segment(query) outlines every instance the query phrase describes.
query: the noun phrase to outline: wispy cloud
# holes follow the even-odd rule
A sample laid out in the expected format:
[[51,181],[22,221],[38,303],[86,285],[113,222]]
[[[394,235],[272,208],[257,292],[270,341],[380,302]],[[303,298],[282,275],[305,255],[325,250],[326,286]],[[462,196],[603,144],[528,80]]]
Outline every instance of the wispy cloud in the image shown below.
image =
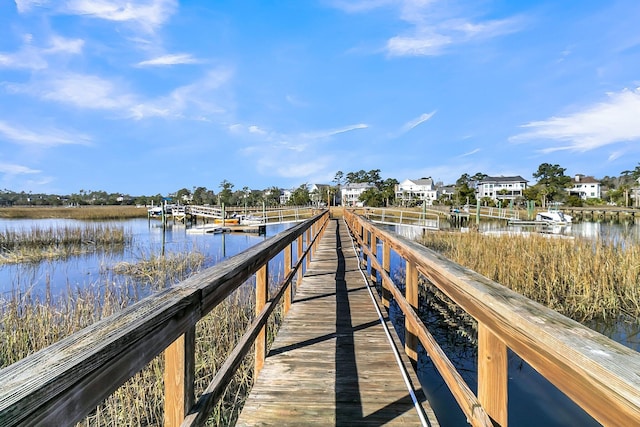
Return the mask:
[[266,130],[255,125],[248,126],[236,123],[229,126],[229,132],[238,137],[245,137],[254,143],[241,149],[240,153],[255,160],[258,172],[267,175],[273,175],[285,178],[295,178],[306,180],[316,177],[327,170],[334,160],[332,156],[326,154],[323,149],[324,144],[318,143],[338,138],[344,134],[354,131],[368,128],[369,126],[363,123],[350,125],[329,129],[287,134]]
[[136,64],[139,67],[162,66],[166,66],[184,64],[194,64],[202,62],[189,54],[168,54],[140,62]]
[[465,157],[470,156],[477,153],[481,151],[480,147],[470,151],[459,156],[460,157]]
[[530,122],[522,126],[527,131],[509,138],[513,142],[535,140],[542,140],[561,141],[560,145],[542,149],[541,152],[546,153],[565,150],[584,152],[612,144],[629,141],[640,140],[640,88],[633,90],[625,90],[615,93],[609,93],[607,101],[588,106],[581,110],[569,115],[558,117],[552,117],[546,120]]
[[53,128],[36,131],[26,129],[14,126],[0,120],[0,135],[13,143],[24,145],[33,145],[49,147],[72,144],[87,144],[92,140],[89,136],[77,133],[72,133]]
[[47,0],[15,0],[16,7],[19,13],[26,13],[30,11],[34,7],[44,6],[50,2]]
[[65,13],[85,16],[100,19],[118,22],[129,22],[135,24],[139,28],[147,32],[153,32],[167,21],[177,8],[178,4],[176,0],[146,0],[141,1],[123,0],[68,0],[62,10]]
[[8,83],[2,84],[8,92],[26,94],[45,100],[87,110],[106,110],[115,111],[122,116],[138,120],[152,117],[185,118],[200,120],[208,120],[206,116],[210,114],[218,114],[225,111],[225,107],[215,101],[215,93],[231,79],[233,72],[227,68],[219,68],[206,73],[202,78],[191,84],[176,88],[167,95],[152,99],[147,99],[126,89],[127,83],[111,80],[99,76],[74,73],[52,73],[28,83]]
[[350,125],[335,129],[323,130],[306,133],[302,133],[300,136],[307,139],[318,139],[330,137],[339,134],[349,132],[356,130],[365,129],[369,127],[367,124],[358,124]]
[[226,84],[230,82],[234,74],[233,69],[226,67],[219,67],[208,72],[205,76],[191,84],[175,88],[169,95],[153,100],[142,101],[130,107],[130,117],[138,120],[151,117],[186,118],[196,118],[200,120],[206,120],[205,115],[225,113],[227,108],[215,95],[225,88]]
[[81,53],[84,45],[84,40],[65,38],[54,34],[48,41],[47,46],[36,46],[33,42],[33,37],[30,33],[23,36],[23,45],[16,52],[4,53],[0,52],[0,68],[21,69],[40,70],[48,67],[48,57],[64,54],[77,54]]
[[9,84],[5,85],[10,92],[19,93],[26,93],[39,98],[85,109],[118,109],[125,108],[133,104],[133,97],[122,90],[121,85],[97,76],[74,73],[63,73],[59,74],[53,74],[43,79],[32,83],[18,84]]
[[11,175],[33,174],[37,174],[41,172],[40,170],[32,169],[28,167],[21,165],[0,162],[0,173]]
[[518,31],[522,26],[522,19],[518,17],[511,17],[503,19],[480,19],[471,12],[465,15],[462,10],[471,10],[468,6],[462,7],[456,2],[440,0],[380,0],[376,1],[333,1],[333,6],[350,13],[360,13],[383,7],[391,6],[396,9],[398,18],[408,24],[407,30],[402,33],[388,39],[384,49],[391,56],[429,56],[440,55],[446,52],[448,47],[476,41],[485,40]]
[[437,111],[433,111],[429,113],[424,113],[422,114],[418,117],[410,121],[403,125],[401,129],[401,133],[405,133],[413,129],[419,125],[427,121],[433,117]]
[[47,7],[54,13],[60,14],[79,15],[87,17],[125,23],[133,23],[140,29],[147,32],[153,32],[168,20],[178,7],[178,0],[15,0],[18,12],[23,13],[28,13],[36,7]]

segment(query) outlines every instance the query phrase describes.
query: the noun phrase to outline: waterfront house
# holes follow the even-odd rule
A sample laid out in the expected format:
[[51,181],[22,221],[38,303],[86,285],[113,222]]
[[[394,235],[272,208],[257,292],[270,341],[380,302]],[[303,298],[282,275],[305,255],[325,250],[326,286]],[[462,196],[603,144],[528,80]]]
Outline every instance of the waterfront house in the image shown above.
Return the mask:
[[363,192],[371,188],[375,188],[375,185],[368,183],[350,183],[341,186],[341,200],[343,206],[363,206],[359,199]]
[[601,198],[601,186],[600,181],[596,180],[593,176],[587,176],[580,174],[576,174],[571,182],[572,186],[567,189],[570,195],[577,196],[583,200]]
[[432,205],[434,200],[437,200],[438,196],[438,192],[434,184],[433,179],[429,178],[422,178],[418,179],[407,179],[396,185],[395,194],[396,203],[403,206],[410,206],[419,202],[424,203],[429,206]]
[[523,197],[523,192],[527,187],[528,181],[520,176],[504,176],[494,177],[488,176],[477,183],[476,196],[479,199],[486,197],[493,199],[495,201],[501,200],[506,201],[511,201]]
[[329,195],[330,186],[326,184],[310,184],[308,187],[309,191],[309,195],[312,203],[315,205],[322,203],[327,203],[330,193]]
[[287,190],[285,189],[281,191],[281,193],[279,199],[281,205],[285,205],[288,203],[292,196],[293,192],[293,190]]

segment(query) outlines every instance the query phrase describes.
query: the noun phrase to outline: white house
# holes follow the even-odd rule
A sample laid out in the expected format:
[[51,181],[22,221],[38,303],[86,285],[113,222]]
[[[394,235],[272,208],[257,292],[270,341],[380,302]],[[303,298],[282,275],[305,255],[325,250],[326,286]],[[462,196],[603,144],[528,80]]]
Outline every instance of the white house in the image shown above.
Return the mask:
[[484,197],[488,197],[496,201],[499,200],[513,200],[523,196],[523,192],[527,187],[527,180],[526,180],[520,176],[506,176],[494,177],[488,176],[477,183],[476,195],[478,199],[482,199]]
[[362,206],[362,202],[358,201],[363,192],[371,188],[375,188],[375,185],[368,183],[350,183],[342,186],[341,189],[341,200],[343,206]]
[[330,186],[326,184],[312,184],[308,186],[309,190],[309,195],[311,200],[314,205],[321,203],[327,203],[329,196],[329,192]]
[[404,205],[411,202],[420,201],[424,202],[428,205],[432,205],[434,200],[437,200],[438,196],[438,192],[431,178],[423,178],[419,179],[407,179],[396,185],[395,192],[396,203]]
[[292,196],[293,192],[292,190],[285,190],[287,189],[283,190],[282,189],[279,199],[281,205],[285,205],[288,203]]
[[601,183],[592,176],[587,176],[580,174],[576,174],[572,181],[571,180],[572,187],[567,189],[570,195],[574,195],[579,197],[584,200],[589,199],[597,198],[601,198]]

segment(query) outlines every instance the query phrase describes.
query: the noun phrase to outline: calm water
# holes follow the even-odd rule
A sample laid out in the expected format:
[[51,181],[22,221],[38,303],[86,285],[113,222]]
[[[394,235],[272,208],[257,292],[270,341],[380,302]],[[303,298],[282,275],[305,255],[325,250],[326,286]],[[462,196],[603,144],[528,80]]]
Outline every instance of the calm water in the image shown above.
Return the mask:
[[[234,255],[284,230],[290,225],[267,226],[267,236],[251,234],[187,234],[184,225],[170,225],[164,233],[159,223],[152,221],[150,225],[145,218],[125,221],[110,221],[110,225],[121,225],[133,235],[133,243],[120,251],[79,256],[62,261],[46,261],[34,264],[0,266],[0,296],[15,289],[29,289],[35,294],[43,295],[48,284],[52,292],[62,294],[69,288],[92,286],[103,282],[111,267],[121,261],[135,262],[150,254],[175,253],[196,250],[206,256],[205,267],[211,266],[223,259]],[[584,426],[599,425],[513,353],[509,353],[509,424],[517,426]],[[468,338],[444,326],[437,311],[421,303],[421,316],[454,364],[474,391],[477,386],[476,347]],[[442,426],[469,426],[465,418],[427,355],[422,350],[418,364],[418,373]],[[600,223],[578,223],[570,227],[553,231],[560,234],[616,240],[627,237],[640,242],[640,226]],[[640,350],[638,323],[620,322],[614,324],[593,322],[590,327],[636,350]],[[57,220],[0,220],[0,230],[8,228],[29,230],[32,226],[47,227],[83,225],[83,221]],[[396,232],[411,239],[423,232],[415,227],[397,227]],[[507,229],[499,223],[481,223],[481,231],[502,232]],[[402,315],[392,304],[390,314],[402,336]],[[392,275],[404,266],[400,259],[392,253]],[[277,264],[270,269],[275,273]],[[526,232],[530,229],[522,229],[518,232]]]
[[[104,281],[112,266],[122,261],[135,262],[143,259],[150,254],[161,254],[182,253],[195,250],[205,255],[205,268],[214,265],[222,259],[235,255],[275,234],[287,228],[289,224],[268,226],[266,236],[247,233],[217,234],[187,234],[183,224],[170,224],[164,233],[159,221],[153,221],[149,224],[146,218],[121,221],[109,221],[104,224],[121,226],[133,235],[133,243],[116,252],[101,252],[85,255],[76,256],[63,260],[49,260],[32,264],[4,265],[0,267],[0,296],[15,289],[21,290],[30,289],[32,293],[43,295],[48,284],[53,295],[65,292],[67,288],[75,288],[95,285]],[[0,230],[15,229],[28,231],[35,225],[41,228],[64,226],[79,226],[97,223],[62,219],[49,219],[47,220],[0,220]]]

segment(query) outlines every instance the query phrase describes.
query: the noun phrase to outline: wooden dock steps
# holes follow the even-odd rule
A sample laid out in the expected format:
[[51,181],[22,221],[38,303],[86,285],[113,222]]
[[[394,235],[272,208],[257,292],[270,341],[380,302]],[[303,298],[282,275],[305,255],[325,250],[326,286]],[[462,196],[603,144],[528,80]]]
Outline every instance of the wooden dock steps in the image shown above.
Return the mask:
[[358,258],[352,247],[346,224],[332,220],[305,275],[289,312],[275,340],[236,425],[241,426],[294,426],[317,425],[327,426],[438,425],[436,418],[424,396],[419,383],[385,312],[384,319],[398,348],[414,394],[424,415],[419,415],[398,365],[396,358],[369,293],[368,286],[358,268]]

